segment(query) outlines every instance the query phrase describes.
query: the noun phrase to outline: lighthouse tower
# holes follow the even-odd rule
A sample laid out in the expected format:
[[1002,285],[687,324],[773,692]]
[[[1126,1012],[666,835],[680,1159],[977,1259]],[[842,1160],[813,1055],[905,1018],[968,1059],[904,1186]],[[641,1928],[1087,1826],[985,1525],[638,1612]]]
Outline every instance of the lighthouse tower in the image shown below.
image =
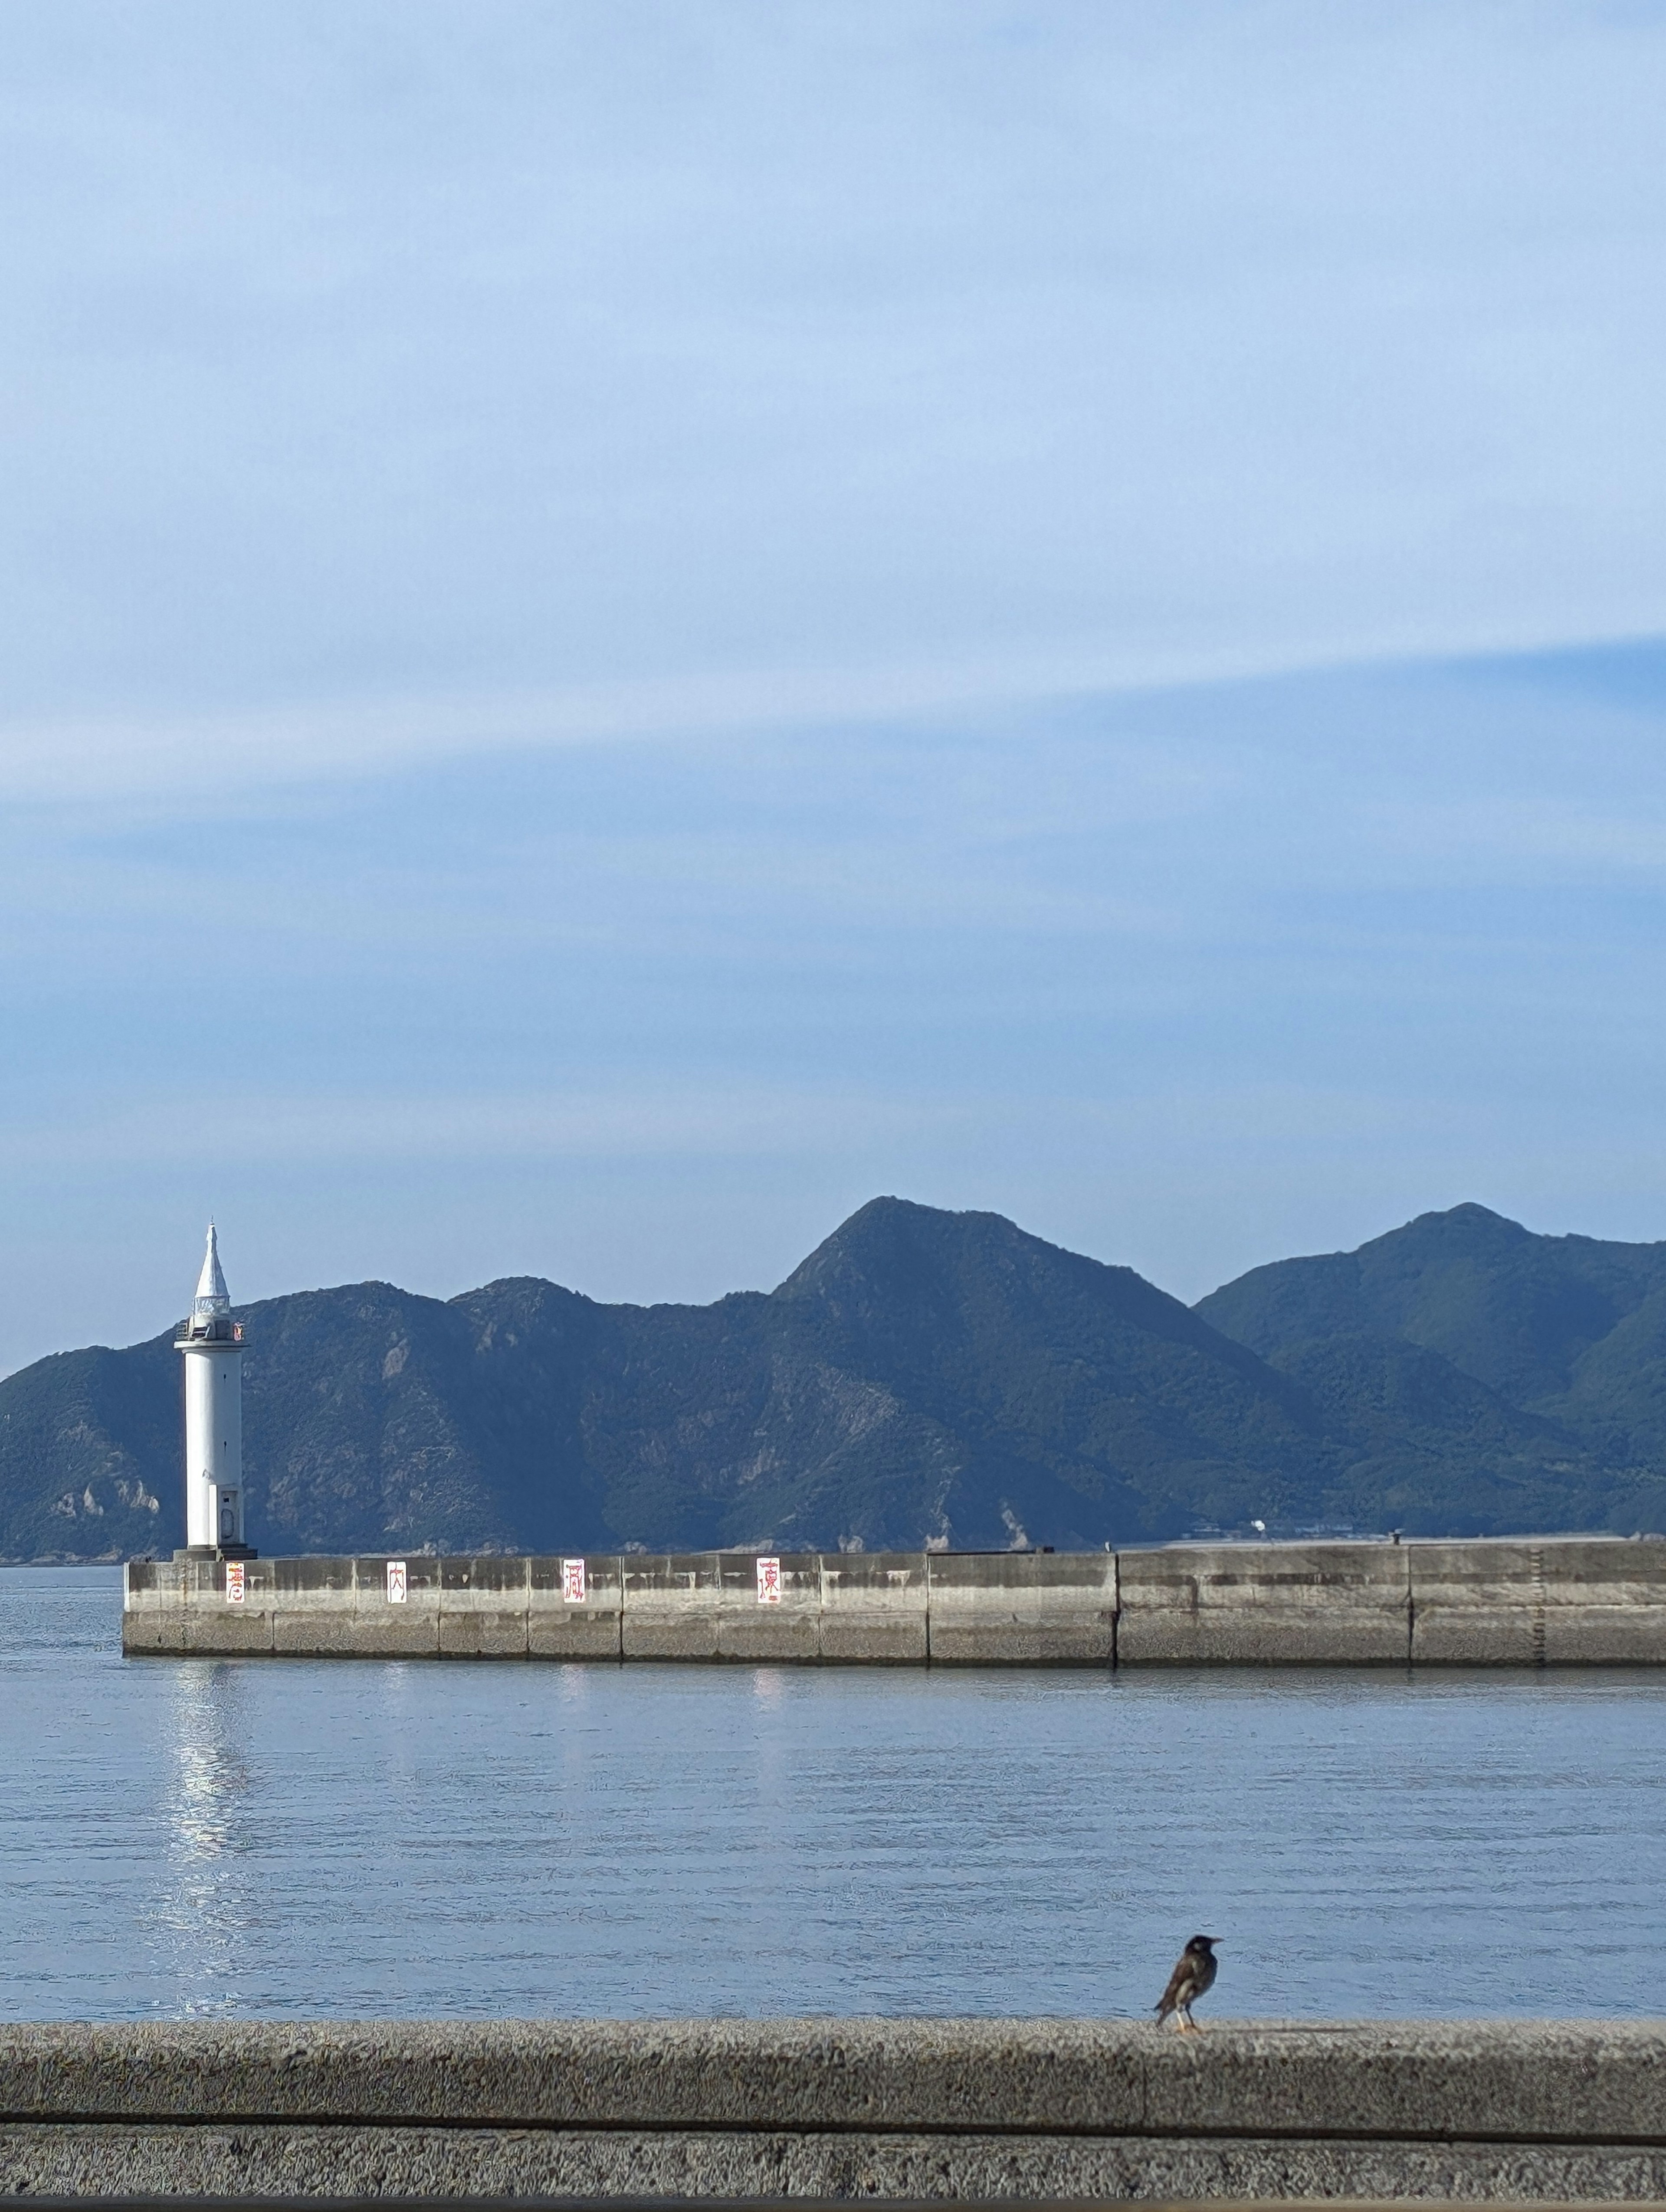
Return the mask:
[[240,1365],[244,1347],[242,1326],[232,1320],[230,1300],[218,1255],[216,1229],[210,1224],[204,1259],[190,1316],[174,1345],[184,1359],[187,1557],[249,1558],[254,1555],[245,1544],[241,1449]]

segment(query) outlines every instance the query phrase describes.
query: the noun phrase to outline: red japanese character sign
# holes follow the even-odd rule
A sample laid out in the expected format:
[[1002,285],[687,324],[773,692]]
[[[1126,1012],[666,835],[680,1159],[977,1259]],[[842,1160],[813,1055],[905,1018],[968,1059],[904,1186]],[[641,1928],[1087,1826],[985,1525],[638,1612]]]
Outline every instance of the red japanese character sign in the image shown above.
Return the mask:
[[780,1558],[759,1556],[756,1560],[757,1590],[757,1600],[760,1604],[778,1604],[781,1598],[781,1576]]
[[387,1602],[402,1603],[407,1601],[408,1579],[407,1564],[404,1560],[388,1560],[386,1566]]
[[586,1560],[582,1558],[565,1559],[562,1562],[562,1583],[563,1601],[568,1603],[584,1603],[587,1596]]
[[226,1565],[225,1595],[228,1603],[241,1605],[246,1600],[246,1567],[243,1560],[230,1560]]

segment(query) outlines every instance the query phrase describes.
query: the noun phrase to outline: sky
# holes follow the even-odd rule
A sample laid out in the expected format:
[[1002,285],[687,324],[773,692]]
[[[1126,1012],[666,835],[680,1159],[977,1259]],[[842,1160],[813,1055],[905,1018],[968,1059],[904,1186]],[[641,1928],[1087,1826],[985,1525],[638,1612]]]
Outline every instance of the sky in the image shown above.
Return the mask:
[[1352,1245],[1424,1210],[1475,1199],[1547,1231],[1666,1237],[1660,1007],[1666,951],[1665,6],[1179,4],[483,0],[58,0],[0,14],[0,1372],[68,1346],[151,1335],[184,1310],[211,1212],[237,1298],[374,1276],[438,1294],[532,1272],[608,1299],[700,1299],[773,1283],[874,1194],[990,1209],[1192,1297],[1267,1258]]

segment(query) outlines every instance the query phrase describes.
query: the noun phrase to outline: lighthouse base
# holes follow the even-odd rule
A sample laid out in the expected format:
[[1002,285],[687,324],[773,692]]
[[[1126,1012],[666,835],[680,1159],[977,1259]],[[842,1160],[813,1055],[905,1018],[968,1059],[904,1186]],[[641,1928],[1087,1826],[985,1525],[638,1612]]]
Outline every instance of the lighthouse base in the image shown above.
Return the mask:
[[219,1546],[194,1546],[175,1548],[173,1556],[174,1561],[203,1560],[255,1559],[259,1556],[257,1549],[242,1544],[230,1543]]

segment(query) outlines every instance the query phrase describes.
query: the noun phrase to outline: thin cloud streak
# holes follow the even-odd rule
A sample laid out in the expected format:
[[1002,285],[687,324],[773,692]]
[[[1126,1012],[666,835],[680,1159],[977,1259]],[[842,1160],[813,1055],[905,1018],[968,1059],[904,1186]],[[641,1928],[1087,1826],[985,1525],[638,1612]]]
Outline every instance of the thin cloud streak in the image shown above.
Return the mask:
[[415,1097],[403,1093],[291,1097],[190,1092],[130,1100],[117,1115],[0,1122],[0,1161],[15,1170],[62,1170],[96,1159],[103,1170],[188,1164],[200,1158],[204,1129],[234,1151],[243,1170],[274,1164],[512,1161],[791,1158],[945,1133],[977,1117],[968,1102],[758,1085],[688,1089],[654,1084],[639,1089],[526,1095]]
[[136,803],[146,819],[195,815],[242,805],[249,795],[276,787],[363,781],[471,757],[636,743],[689,743],[983,713],[1330,666],[1333,663],[1190,651],[1177,654],[1015,653],[939,666],[739,672],[493,692],[327,700],[240,711],[28,720],[0,724],[0,802],[25,806]]

